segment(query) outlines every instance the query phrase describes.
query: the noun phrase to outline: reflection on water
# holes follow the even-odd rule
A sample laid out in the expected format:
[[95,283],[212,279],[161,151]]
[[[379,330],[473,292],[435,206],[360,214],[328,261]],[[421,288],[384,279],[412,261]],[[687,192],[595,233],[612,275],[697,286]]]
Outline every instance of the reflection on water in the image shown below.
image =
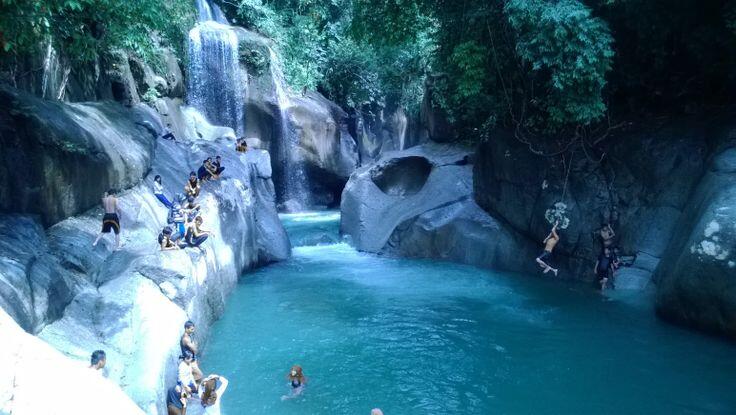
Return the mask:
[[[581,413],[610,414],[735,413],[736,361],[732,345],[658,322],[650,309],[608,300],[583,287],[523,276],[502,274],[467,266],[431,261],[393,259],[357,252],[338,238],[339,214],[328,212],[285,215],[281,216],[295,246],[292,259],[245,275],[229,301],[226,315],[213,327],[213,335],[202,362],[205,371],[227,375],[232,382],[223,400],[223,414],[369,414],[372,407],[381,407],[387,415],[402,414]],[[285,374],[294,363],[301,364],[310,381],[302,397],[282,402],[279,398],[289,390]],[[319,245],[308,242],[330,240]]]

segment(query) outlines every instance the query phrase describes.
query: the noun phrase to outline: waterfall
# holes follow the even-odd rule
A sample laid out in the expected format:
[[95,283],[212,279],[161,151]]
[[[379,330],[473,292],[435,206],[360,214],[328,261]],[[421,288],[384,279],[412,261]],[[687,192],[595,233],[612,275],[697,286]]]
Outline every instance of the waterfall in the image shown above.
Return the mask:
[[273,49],[269,47],[270,71],[280,114],[280,120],[281,140],[278,145],[278,158],[282,165],[281,181],[283,192],[283,201],[287,211],[303,210],[311,205],[310,196],[304,162],[299,152],[298,138],[289,121],[288,111],[292,104],[286,89],[286,85],[280,59]]
[[201,112],[210,123],[231,127],[239,137],[244,133],[244,111],[247,77],[239,63],[238,46],[238,37],[223,15],[219,8],[210,6],[206,0],[196,0],[199,13],[199,23],[189,33],[189,52],[188,103]]

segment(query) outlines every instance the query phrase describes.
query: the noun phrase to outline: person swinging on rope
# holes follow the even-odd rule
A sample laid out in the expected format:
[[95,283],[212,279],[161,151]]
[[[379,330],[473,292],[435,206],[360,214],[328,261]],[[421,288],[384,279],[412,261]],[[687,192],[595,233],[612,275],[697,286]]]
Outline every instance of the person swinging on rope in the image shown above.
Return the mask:
[[547,273],[552,270],[556,277],[558,273],[558,269],[552,267],[549,263],[552,256],[552,252],[557,244],[559,242],[560,238],[557,232],[559,221],[555,221],[550,233],[544,240],[545,247],[543,252],[540,256],[536,258],[536,261],[542,269],[544,269],[543,273]]

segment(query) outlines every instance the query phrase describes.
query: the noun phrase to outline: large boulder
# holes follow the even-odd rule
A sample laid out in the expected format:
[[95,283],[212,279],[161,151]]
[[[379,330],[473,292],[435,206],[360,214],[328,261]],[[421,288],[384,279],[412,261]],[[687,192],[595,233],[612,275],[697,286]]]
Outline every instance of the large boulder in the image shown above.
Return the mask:
[[405,257],[428,258],[444,260],[500,270],[533,272],[540,270],[533,260],[537,253],[533,245],[522,236],[490,216],[475,203],[471,195],[462,200],[427,211],[398,225],[387,242],[384,251]]
[[350,110],[349,131],[357,143],[361,165],[367,165],[380,158],[381,154],[386,152],[403,150],[420,144],[428,142],[428,134],[420,122],[418,114],[407,113],[401,105],[389,104],[384,106],[376,104],[369,105],[367,104]]
[[343,192],[341,207],[342,214],[341,231],[351,236],[357,249],[370,252],[377,252],[381,251],[396,227],[403,222],[418,215],[446,204],[461,200],[472,193],[472,166],[468,164],[469,151],[448,146],[430,145],[423,145],[399,152],[387,152],[374,164],[362,167],[352,175]]
[[672,242],[656,275],[657,286],[656,305],[658,314],[665,318],[709,331],[724,334],[736,340],[736,148],[732,144],[713,158],[710,167],[698,186],[674,232]]
[[547,157],[535,154],[530,148],[512,135],[500,131],[479,147],[474,176],[476,202],[485,210],[534,242],[541,241],[551,228],[550,219],[556,211],[562,210],[570,225],[561,232],[561,241],[555,251],[557,261],[565,269],[559,276],[594,280],[592,269],[601,247],[595,231],[610,221],[616,233],[616,242],[623,254],[637,257],[633,267],[623,269],[620,274],[626,287],[641,288],[648,286],[655,269],[676,229],[676,225],[704,168],[709,151],[708,143],[713,137],[710,127],[704,123],[689,122],[665,127],[654,126],[608,137],[609,146],[595,150],[576,146],[561,155]]
[[448,145],[426,144],[405,150],[385,153],[376,163],[359,168],[351,177],[343,193],[341,208],[341,232],[350,236],[356,249],[377,253],[385,253],[409,257],[434,258],[505,270],[533,269],[534,248],[519,234],[497,221],[477,206],[473,199],[471,153],[465,149]]
[[158,119],[148,107],[125,108],[115,103],[66,104],[42,100],[16,90],[4,88],[0,90],[0,147],[4,148],[0,156],[0,211],[38,214],[46,226],[88,209],[98,203],[103,193],[110,188],[125,189],[135,186],[150,169],[155,136],[144,124],[158,127]]
[[[77,362],[70,360],[41,340],[23,331],[4,311],[0,308],[0,331],[4,339],[0,348],[0,362],[6,375],[0,378],[0,413],[22,415],[73,413],[82,414],[101,413],[115,415],[141,415],[145,413],[124,393],[112,382],[104,378],[98,373],[87,368],[88,364],[87,358]],[[60,387],[59,384],[72,385],[74,390],[84,390],[84,397],[71,393],[69,387]]]

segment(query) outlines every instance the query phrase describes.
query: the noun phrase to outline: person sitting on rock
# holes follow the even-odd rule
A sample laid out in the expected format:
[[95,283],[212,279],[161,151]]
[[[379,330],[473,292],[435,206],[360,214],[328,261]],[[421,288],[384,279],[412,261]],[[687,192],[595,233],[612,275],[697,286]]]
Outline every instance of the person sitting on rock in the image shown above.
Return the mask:
[[186,241],[189,246],[199,248],[201,251],[201,244],[207,240],[210,235],[215,236],[211,231],[205,230],[201,227],[203,220],[202,216],[197,216],[194,221],[190,223],[187,229],[186,237]]
[[220,155],[217,155],[212,163],[213,171],[213,178],[218,179],[224,170],[225,169],[222,165],[222,159]]
[[187,412],[187,415],[220,415],[220,402],[225,391],[228,385],[228,380],[221,376],[212,374],[203,380],[200,387],[200,393],[201,399],[199,405],[195,404],[190,405]]
[[594,270],[602,291],[606,289],[610,279],[611,282],[611,286],[613,289],[613,279],[614,271],[617,265],[617,261],[611,248],[605,247],[596,262]]
[[186,390],[186,389],[177,384],[167,390],[167,415],[182,415],[185,413],[187,406],[187,400],[190,395]]
[[237,152],[239,152],[244,153],[248,151],[248,146],[245,138],[241,136],[236,142],[236,146],[235,148]]
[[177,244],[171,239],[173,231],[170,226],[166,226],[158,236],[158,242],[161,250],[164,251],[172,250],[176,250],[180,249],[179,245]]
[[187,216],[187,221],[189,222],[193,221],[195,217],[199,215],[200,209],[200,205],[196,203],[195,198],[191,196],[188,196],[186,202],[182,208]]
[[165,139],[170,140],[175,142],[177,141],[173,133],[170,128],[172,124],[167,124],[167,126],[164,130],[161,136],[162,139]]
[[211,158],[209,157],[204,160],[202,164],[198,169],[197,173],[197,177],[201,183],[210,180],[212,177],[212,171],[213,169],[211,165]]
[[183,352],[179,358],[180,362],[178,367],[177,384],[183,388],[188,393],[192,395],[197,393],[198,387],[193,374],[192,363],[194,359],[194,354],[187,350]]
[[198,365],[197,355],[198,353],[198,345],[194,338],[195,329],[195,325],[191,320],[184,323],[184,332],[180,340],[180,347],[182,355],[183,355],[187,352],[191,353],[193,357],[192,359],[191,368],[194,380],[198,382],[202,377],[203,375]]
[[96,350],[91,354],[89,370],[90,369],[97,371],[101,371],[105,367],[106,363],[106,353],[102,350]]
[[550,233],[544,240],[545,248],[543,252],[536,260],[540,267],[544,269],[543,273],[547,273],[551,270],[556,276],[558,273],[558,269],[553,268],[549,263],[551,259],[552,253],[560,238],[557,232],[559,221],[555,221]]
[[102,203],[103,204],[105,213],[102,219],[102,229],[92,245],[96,246],[105,233],[110,233],[110,231],[114,231],[115,235],[115,245],[114,250],[118,250],[120,247],[120,225],[119,216],[122,215],[118,206],[118,201],[112,188],[103,194]]
[[171,208],[172,202],[168,200],[168,199],[164,194],[164,189],[162,183],[162,179],[160,175],[156,175],[153,182],[154,194],[159,201],[167,208]]
[[188,196],[198,197],[201,188],[200,183],[197,177],[197,172],[196,174],[193,170],[190,174],[189,179],[186,184],[184,188],[184,193]]

